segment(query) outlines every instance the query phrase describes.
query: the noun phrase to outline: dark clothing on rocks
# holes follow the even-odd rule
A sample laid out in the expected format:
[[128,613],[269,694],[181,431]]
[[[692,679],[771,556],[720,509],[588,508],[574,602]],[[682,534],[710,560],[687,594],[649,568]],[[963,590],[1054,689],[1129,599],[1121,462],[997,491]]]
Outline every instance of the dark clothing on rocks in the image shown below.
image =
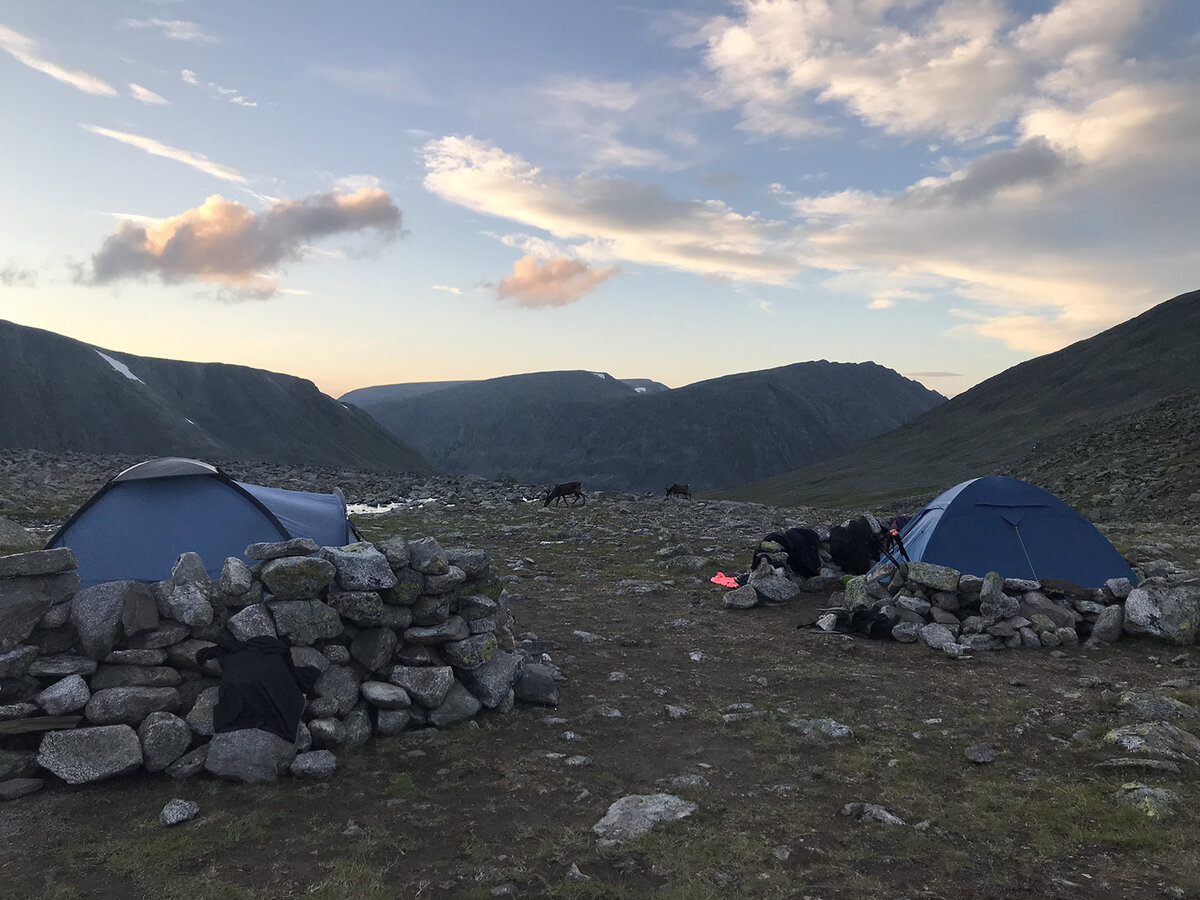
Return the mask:
[[305,695],[311,691],[321,673],[314,667],[294,665],[288,645],[275,637],[259,636],[245,642],[227,641],[197,653],[197,662],[201,664],[213,658],[221,664],[222,672],[218,703],[214,709],[214,731],[220,733],[249,728],[257,728],[277,735],[289,742],[295,742],[305,703]]
[[[778,543],[787,552],[788,566],[795,574],[807,578],[818,575],[820,571],[819,535],[812,529],[798,527],[782,532],[772,532],[762,540]],[[756,551],[752,561],[751,570],[757,569],[758,562],[768,554]]]
[[875,544],[873,528],[864,516],[857,516],[845,526],[834,526],[830,528],[829,546],[831,559],[846,573],[856,575],[866,574],[874,564],[879,554]]

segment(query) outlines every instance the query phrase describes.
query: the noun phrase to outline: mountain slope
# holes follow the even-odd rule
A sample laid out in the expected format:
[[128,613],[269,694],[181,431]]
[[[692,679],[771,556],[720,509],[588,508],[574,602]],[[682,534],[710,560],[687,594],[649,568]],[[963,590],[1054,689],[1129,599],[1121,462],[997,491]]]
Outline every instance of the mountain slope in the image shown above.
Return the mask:
[[[1174,423],[1190,421],[1200,386],[1200,290],[1178,296],[1096,336],[1006,370],[884,436],[816,465],[728,491],[725,496],[782,504],[877,505],[891,498],[933,494],[962,480],[995,472],[1041,471],[1043,482],[1054,478],[1041,460],[1065,443],[1082,446],[1089,431],[1126,435],[1129,441],[1176,442],[1169,432],[1138,434],[1139,420],[1158,405],[1174,397]],[[1145,446],[1145,454],[1172,457],[1174,450]],[[1104,461],[1093,460],[1093,471]]]
[[305,379],[242,366],[194,363],[144,357],[99,349],[59,334],[0,321],[0,446],[43,450],[190,456],[213,460],[246,459],[302,465],[335,465],[376,470],[432,472],[436,469],[411,448],[403,445],[362,411],[333,400]]
[[585,487],[660,491],[668,482],[689,482],[694,490],[708,490],[783,471],[834,454],[895,426],[943,401],[941,396],[876,364],[839,364],[819,361],[714,379],[674,390],[639,393],[636,387],[599,373],[577,371],[536,373],[467,383],[424,394],[365,404],[364,408],[390,430],[447,471],[541,482],[583,479]]

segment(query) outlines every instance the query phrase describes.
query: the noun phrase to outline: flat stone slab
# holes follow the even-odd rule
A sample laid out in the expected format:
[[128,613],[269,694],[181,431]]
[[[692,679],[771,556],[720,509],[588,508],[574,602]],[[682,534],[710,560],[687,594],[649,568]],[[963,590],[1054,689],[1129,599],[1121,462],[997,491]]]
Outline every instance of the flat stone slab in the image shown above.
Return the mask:
[[647,795],[629,795],[614,802],[602,819],[592,827],[601,846],[610,846],[635,840],[646,834],[660,823],[674,821],[686,817],[697,809],[697,805],[671,794],[659,793]]

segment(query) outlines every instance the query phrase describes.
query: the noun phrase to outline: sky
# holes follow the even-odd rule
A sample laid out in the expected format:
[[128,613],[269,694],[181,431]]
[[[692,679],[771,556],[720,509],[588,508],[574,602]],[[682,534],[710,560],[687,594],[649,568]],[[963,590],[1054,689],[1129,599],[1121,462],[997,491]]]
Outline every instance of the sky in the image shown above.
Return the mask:
[[149,0],[0,1],[0,317],[138,356],[240,364],[304,377],[333,397],[364,386],[582,368],[679,387],[700,380],[816,359],[883,364],[950,397],[1019,362],[1081,340],[1200,285],[1200,3],[1195,0],[771,0],[618,3]]

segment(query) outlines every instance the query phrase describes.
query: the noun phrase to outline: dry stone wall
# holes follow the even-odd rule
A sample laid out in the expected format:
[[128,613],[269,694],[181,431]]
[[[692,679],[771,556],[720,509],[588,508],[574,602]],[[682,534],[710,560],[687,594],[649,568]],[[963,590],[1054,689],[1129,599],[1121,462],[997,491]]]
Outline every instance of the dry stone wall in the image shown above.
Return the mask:
[[[469,722],[480,714],[508,712],[516,701],[552,706],[557,703],[558,670],[517,646],[508,600],[483,549],[442,547],[435,539],[394,536],[381,542],[319,548],[309,539],[252,545],[245,551],[253,566],[231,556],[217,579],[210,579],[196,553],[181,554],[169,579],[152,585],[123,580],[78,590],[77,562],[68,548],[0,556],[0,797],[20,796],[43,785],[45,771],[70,784],[88,783],[140,770],[185,778],[201,772],[256,784],[282,776],[323,777],[335,771],[337,751],[414,728],[445,728]],[[204,650],[261,637],[277,638],[288,646],[293,664],[320,670],[293,743],[258,727],[215,733],[214,712],[220,697],[220,664]]]

